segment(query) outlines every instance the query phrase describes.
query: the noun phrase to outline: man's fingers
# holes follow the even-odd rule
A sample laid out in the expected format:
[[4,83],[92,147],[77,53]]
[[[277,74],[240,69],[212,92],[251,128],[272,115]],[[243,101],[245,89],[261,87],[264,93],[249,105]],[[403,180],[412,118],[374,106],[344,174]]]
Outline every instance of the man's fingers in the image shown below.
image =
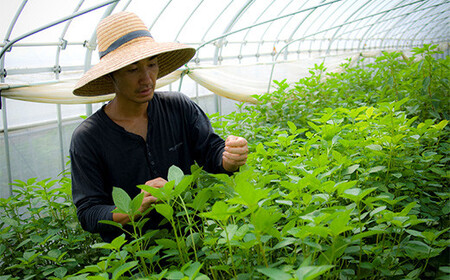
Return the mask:
[[227,151],[226,150],[223,154],[223,156],[230,160],[238,161],[242,161],[247,159],[247,153],[231,153]]
[[242,147],[242,146],[237,147],[239,146],[233,147],[235,146],[225,146],[225,151],[232,154],[248,154],[248,147],[246,146]]
[[160,188],[164,187],[164,186],[167,182],[166,180],[160,177],[148,181],[144,184],[155,188]]
[[225,145],[231,147],[240,147],[247,146],[247,140],[244,138],[236,136],[231,135],[229,136],[228,136],[225,142]]

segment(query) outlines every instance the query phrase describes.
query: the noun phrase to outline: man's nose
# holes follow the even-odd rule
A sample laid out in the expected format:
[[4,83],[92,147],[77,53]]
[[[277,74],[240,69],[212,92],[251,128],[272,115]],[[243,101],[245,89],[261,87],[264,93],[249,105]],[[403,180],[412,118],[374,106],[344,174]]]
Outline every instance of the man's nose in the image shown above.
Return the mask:
[[144,69],[140,71],[140,81],[143,83],[147,83],[152,81],[152,72],[146,69]]

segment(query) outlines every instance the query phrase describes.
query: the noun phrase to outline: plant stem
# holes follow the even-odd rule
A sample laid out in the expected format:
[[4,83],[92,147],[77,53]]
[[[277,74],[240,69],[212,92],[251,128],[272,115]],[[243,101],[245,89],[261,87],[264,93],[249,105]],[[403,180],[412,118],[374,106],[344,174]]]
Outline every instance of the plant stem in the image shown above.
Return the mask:
[[185,204],[183,199],[182,199],[180,195],[179,198],[181,201],[181,203],[182,207],[186,214],[186,218],[187,218],[190,235],[191,235],[192,247],[193,248],[196,261],[198,261],[198,259],[195,242],[192,229],[192,225],[191,221],[189,217],[188,211]]

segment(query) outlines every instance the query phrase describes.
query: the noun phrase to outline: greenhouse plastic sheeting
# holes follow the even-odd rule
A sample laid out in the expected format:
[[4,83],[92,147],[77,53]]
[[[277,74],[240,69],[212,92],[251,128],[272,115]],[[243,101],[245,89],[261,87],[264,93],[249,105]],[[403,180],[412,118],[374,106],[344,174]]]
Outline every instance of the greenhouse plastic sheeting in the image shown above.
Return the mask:
[[[114,96],[114,94],[99,96],[90,96],[86,97],[82,96],[76,96],[72,94],[76,81],[72,79],[68,80],[56,81],[53,83],[27,86],[0,84],[0,88],[2,88],[2,96],[9,98],[18,100],[43,103],[66,104],[86,104],[104,102],[111,100]],[[182,71],[178,70],[158,80],[156,87],[160,88],[172,83],[180,78]]]
[[[310,75],[309,71],[314,65],[323,63],[328,72],[333,72],[340,71],[340,65],[349,58],[354,62],[358,58],[359,54],[347,55],[329,57],[307,58],[296,61],[273,63],[265,63],[242,65],[234,65],[206,67],[202,67],[191,69],[188,74],[192,79],[209,90],[221,96],[234,100],[244,102],[257,102],[253,95],[260,95],[274,90],[274,84],[269,81],[274,80],[285,80],[289,83],[297,83],[299,79]],[[273,72],[273,76],[269,75]]]
[[[359,54],[345,54],[347,55],[311,58],[307,58],[297,61],[270,63],[244,64],[220,66],[198,67],[189,68],[188,75],[193,80],[207,89],[218,95],[237,101],[246,102],[254,102],[257,100],[251,95],[260,95],[268,91],[270,85],[271,86],[269,91],[273,90],[273,83],[269,83],[272,71],[274,73],[272,80],[286,79],[287,83],[292,83],[296,82],[301,78],[309,75],[309,69],[314,67],[314,65],[324,63],[327,71],[334,72],[339,70],[339,65],[344,62],[350,57],[353,62],[358,59]],[[115,95],[110,95],[90,97],[82,97],[71,94],[77,80],[70,79],[48,84],[33,85],[27,86],[1,84],[3,90],[2,95],[8,98],[25,101],[45,103],[66,104],[83,104],[103,102],[111,100]],[[182,70],[177,70],[171,74],[158,80],[157,84],[157,88],[161,88],[178,80],[183,72]]]

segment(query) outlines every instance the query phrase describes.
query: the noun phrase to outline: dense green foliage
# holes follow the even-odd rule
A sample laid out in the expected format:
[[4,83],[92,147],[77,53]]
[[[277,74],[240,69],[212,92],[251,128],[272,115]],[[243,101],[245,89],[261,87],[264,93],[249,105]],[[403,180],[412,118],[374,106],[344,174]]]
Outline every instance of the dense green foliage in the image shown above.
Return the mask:
[[[449,217],[450,209],[449,172],[450,148],[448,118],[450,58],[438,60],[434,58],[435,46],[427,46],[415,50],[415,57],[405,58],[399,53],[385,53],[371,62],[364,61],[354,67],[343,65],[343,72],[327,74],[322,64],[311,70],[311,75],[292,85],[277,81],[278,91],[259,97],[259,105],[241,105],[236,112],[226,116],[212,116],[214,128],[221,135],[242,135],[248,139],[251,153],[246,166],[232,176],[208,174],[194,166],[192,174],[185,176],[176,166],[169,170],[169,183],[161,190],[139,185],[162,201],[150,209],[166,217],[168,229],[144,233],[140,231],[143,220],[132,221],[135,240],[127,243],[123,236],[110,243],[102,243],[92,235],[84,233],[76,222],[75,210],[70,202],[69,180],[18,182],[15,197],[0,201],[2,233],[0,279],[115,279],[132,277],[138,279],[446,279],[450,276],[449,251]],[[131,198],[118,188],[113,193],[118,212],[132,214],[137,212],[143,196]]]

